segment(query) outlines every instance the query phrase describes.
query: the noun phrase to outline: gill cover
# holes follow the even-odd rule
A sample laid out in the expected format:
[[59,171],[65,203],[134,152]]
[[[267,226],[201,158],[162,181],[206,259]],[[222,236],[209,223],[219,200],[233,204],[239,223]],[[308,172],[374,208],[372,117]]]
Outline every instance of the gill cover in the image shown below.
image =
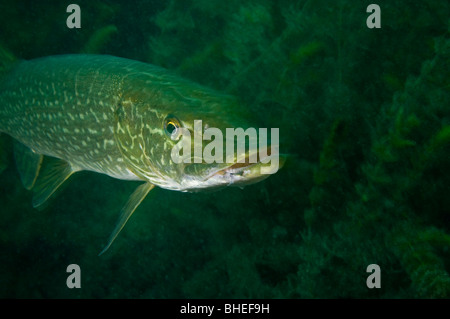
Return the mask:
[[[142,165],[150,165],[149,159],[146,153],[146,144],[144,138],[145,135],[143,131],[145,126],[143,117],[139,115],[138,108],[138,104],[135,104],[130,101],[126,102],[120,101],[115,112],[114,123],[114,134],[116,142],[124,159],[127,164],[128,168],[136,174],[142,177],[145,170],[139,168],[146,167]],[[136,209],[154,186],[151,182],[146,182],[138,187],[129,198],[122,210],[119,218],[114,229],[111,234],[106,245],[99,254],[99,256],[107,251],[127,222]]]
[[146,180],[150,180],[160,174],[155,170],[151,159],[149,138],[151,134],[146,127],[146,120],[144,119],[145,111],[142,104],[138,102],[136,103],[130,100],[120,100],[114,115],[114,137],[119,149],[128,168],[136,175]]

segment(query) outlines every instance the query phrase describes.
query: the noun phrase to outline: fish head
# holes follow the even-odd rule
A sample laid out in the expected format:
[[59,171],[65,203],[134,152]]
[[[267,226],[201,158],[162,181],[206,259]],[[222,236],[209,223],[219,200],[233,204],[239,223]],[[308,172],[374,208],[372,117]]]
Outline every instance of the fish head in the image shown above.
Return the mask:
[[[130,97],[124,96],[115,113],[115,121],[114,134],[122,154],[130,170],[139,177],[163,188],[182,191],[199,191],[216,189],[228,186],[243,186],[261,181],[277,171],[284,164],[284,157],[279,155],[278,137],[273,143],[273,135],[269,143],[267,134],[261,134],[251,123],[249,114],[234,97],[210,90],[189,82],[166,81],[156,90],[140,90]],[[231,129],[235,133],[245,133],[243,137],[231,134]],[[233,143],[232,150],[229,143]]]

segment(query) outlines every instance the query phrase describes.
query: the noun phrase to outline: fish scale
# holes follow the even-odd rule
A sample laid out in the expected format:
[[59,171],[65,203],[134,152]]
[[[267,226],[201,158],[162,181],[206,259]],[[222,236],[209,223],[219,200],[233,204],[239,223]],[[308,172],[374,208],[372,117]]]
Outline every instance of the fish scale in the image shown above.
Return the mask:
[[69,55],[55,58],[45,58],[21,62],[0,84],[0,131],[5,132],[32,149],[36,153],[60,158],[70,163],[74,170],[89,170],[124,179],[139,179],[130,173],[124,165],[120,152],[115,144],[113,132],[114,109],[119,101],[121,83],[107,74],[113,73],[117,75],[121,73],[125,76],[129,72],[126,68],[135,63],[131,62],[119,66],[115,57],[107,57]]

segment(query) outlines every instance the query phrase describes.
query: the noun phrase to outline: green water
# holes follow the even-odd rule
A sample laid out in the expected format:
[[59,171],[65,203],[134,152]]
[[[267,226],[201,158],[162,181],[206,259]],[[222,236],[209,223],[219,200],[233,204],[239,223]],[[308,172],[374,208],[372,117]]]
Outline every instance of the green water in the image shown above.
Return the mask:
[[[69,29],[66,25],[68,3],[61,1],[8,1],[0,2],[0,44],[22,60],[64,53],[96,53],[116,55],[163,66],[187,78],[218,90],[238,96],[263,126],[280,128],[281,152],[290,154],[287,163],[278,173],[264,181],[243,189],[229,188],[213,193],[185,193],[156,189],[144,200],[108,252],[98,257],[117,219],[120,209],[138,184],[88,172],[76,173],[60,193],[42,211],[31,207],[32,194],[23,188],[14,165],[11,140],[3,137],[2,143],[9,165],[0,177],[0,298],[411,298],[450,298],[450,4],[445,1],[376,1],[381,9],[381,28],[368,29],[366,7],[374,1],[263,1],[184,0],[158,1],[78,1],[81,11],[81,29]],[[66,267],[75,263],[81,268],[81,289],[68,289]],[[378,264],[381,272],[381,288],[369,289],[366,284],[369,264]]]

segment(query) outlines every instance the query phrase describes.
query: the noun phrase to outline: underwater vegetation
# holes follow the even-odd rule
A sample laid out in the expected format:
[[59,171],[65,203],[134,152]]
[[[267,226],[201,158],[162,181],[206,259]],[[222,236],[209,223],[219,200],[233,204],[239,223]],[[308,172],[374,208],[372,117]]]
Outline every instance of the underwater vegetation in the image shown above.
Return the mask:
[[[78,2],[82,10],[82,29],[72,30],[65,28],[65,3],[50,1],[3,1],[0,5],[0,44],[19,58],[26,59],[64,53],[103,53],[135,59],[166,67],[189,79],[240,98],[263,127],[280,127],[281,151],[289,154],[289,159],[280,172],[263,182],[241,189],[227,189],[213,193],[187,194],[156,189],[143,202],[109,252],[101,257],[97,255],[116,220],[118,211],[137,184],[90,173],[80,173],[50,205],[41,211],[31,209],[31,194],[23,189],[14,166],[10,139],[1,136],[0,147],[9,151],[0,155],[9,161],[0,176],[0,296],[6,298],[323,298],[450,298],[450,104],[450,3],[443,1],[377,1],[382,11],[382,29],[368,29],[365,24],[369,1],[281,0],[218,1],[208,0],[136,1],[133,6],[124,1],[96,1]],[[82,272],[82,289],[66,288],[66,266],[73,263],[79,264]],[[381,289],[368,289],[366,266],[377,263],[381,269]]]

